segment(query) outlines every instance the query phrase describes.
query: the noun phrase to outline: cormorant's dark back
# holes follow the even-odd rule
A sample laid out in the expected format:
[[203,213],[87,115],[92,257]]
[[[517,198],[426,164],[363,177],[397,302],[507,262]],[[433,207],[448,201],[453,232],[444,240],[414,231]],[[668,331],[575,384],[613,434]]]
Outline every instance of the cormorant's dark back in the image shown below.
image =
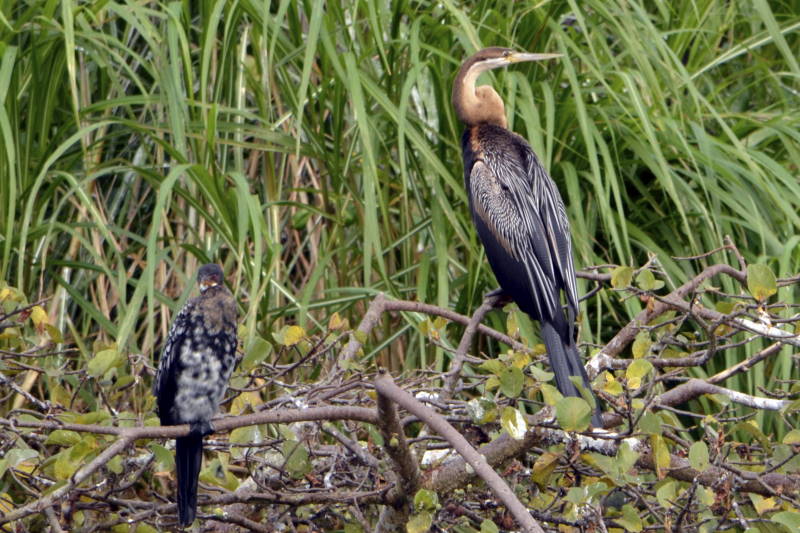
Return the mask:
[[[503,101],[490,85],[474,87],[481,72],[519,62],[556,58],[559,54],[529,54],[496,47],[482,50],[471,57],[463,64],[454,82],[452,101],[458,117],[466,126],[462,139],[465,182],[473,220],[490,264],[501,287],[517,304],[520,309],[541,323],[541,331],[559,391],[566,396],[581,396],[569,377],[580,376],[587,391],[592,390],[575,344],[574,325],[578,310],[578,301],[569,225],[563,202],[555,185],[524,138],[508,130]],[[603,427],[598,403],[591,422],[596,427]],[[562,290],[566,297],[566,315],[561,302]]]
[[160,361],[153,388],[162,425],[190,424],[191,430],[188,436],[176,439],[177,501],[180,526],[186,526],[193,523],[196,513],[198,478],[202,460],[202,438],[213,432],[211,420],[218,410],[236,361],[237,335],[237,310],[234,298],[223,282],[223,271],[218,264],[206,264],[198,270],[197,279],[201,295],[188,301],[173,321]]

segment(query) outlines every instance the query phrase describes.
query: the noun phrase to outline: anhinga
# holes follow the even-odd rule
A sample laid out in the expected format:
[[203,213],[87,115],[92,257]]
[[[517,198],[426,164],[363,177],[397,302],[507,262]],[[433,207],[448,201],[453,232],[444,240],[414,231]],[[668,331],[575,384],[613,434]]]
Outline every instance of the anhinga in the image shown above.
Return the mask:
[[201,295],[188,301],[173,321],[160,361],[152,392],[157,399],[158,413],[162,425],[191,425],[189,435],[176,439],[177,501],[180,526],[187,526],[195,520],[198,480],[202,458],[202,438],[214,431],[210,421],[217,412],[236,362],[237,334],[237,310],[234,298],[223,282],[223,271],[218,264],[206,264],[199,269],[197,279]]
[[[493,47],[482,50],[471,57],[462,65],[454,82],[452,100],[457,116],[466,126],[462,139],[465,181],[472,217],[489,262],[502,289],[526,313],[541,324],[541,331],[559,391],[566,396],[581,396],[570,376],[579,376],[587,390],[592,390],[575,344],[574,325],[578,309],[578,299],[569,225],[563,202],[557,188],[525,139],[508,130],[503,100],[490,85],[474,86],[482,72],[520,62],[555,58],[560,55],[523,53],[504,48]],[[598,403],[592,418],[592,426],[603,427]],[[567,313],[562,307],[561,291],[565,293]]]

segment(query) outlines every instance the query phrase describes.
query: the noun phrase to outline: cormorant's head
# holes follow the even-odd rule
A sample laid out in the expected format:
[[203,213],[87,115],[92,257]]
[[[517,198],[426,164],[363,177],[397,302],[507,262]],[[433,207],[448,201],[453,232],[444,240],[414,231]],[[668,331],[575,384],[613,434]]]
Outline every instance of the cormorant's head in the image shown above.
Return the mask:
[[217,264],[206,264],[200,267],[198,271],[197,279],[201,292],[205,292],[208,288],[220,285],[222,284],[224,276],[222,268]]

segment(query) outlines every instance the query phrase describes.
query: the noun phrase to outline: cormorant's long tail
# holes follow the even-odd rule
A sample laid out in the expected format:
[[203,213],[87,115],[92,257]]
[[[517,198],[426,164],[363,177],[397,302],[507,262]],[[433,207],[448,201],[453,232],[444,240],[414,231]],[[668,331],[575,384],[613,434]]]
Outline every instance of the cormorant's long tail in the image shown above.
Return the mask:
[[199,435],[191,435],[176,439],[176,462],[178,491],[177,492],[177,501],[180,526],[187,526],[193,523],[196,513],[198,481],[202,458],[202,443],[203,437]]
[[[568,327],[557,328],[553,322],[542,319],[541,324],[542,335],[552,369],[555,374],[556,386],[561,393],[566,396],[582,397],[577,388],[569,378],[573,376],[580,376],[584,386],[591,394],[591,386],[587,374],[579,356],[575,343],[570,336]],[[599,402],[595,396],[595,403],[596,407],[592,416],[592,426],[599,428],[603,427]]]

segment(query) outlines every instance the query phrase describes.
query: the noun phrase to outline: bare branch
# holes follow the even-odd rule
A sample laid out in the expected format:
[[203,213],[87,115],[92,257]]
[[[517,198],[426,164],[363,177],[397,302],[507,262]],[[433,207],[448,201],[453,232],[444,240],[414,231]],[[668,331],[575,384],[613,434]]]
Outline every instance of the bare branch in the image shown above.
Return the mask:
[[375,379],[375,386],[378,393],[387,397],[418,417],[441,436],[447,440],[453,447],[470,465],[474,470],[487,484],[498,498],[504,503],[523,531],[534,533],[543,533],[542,529],[506,483],[492,468],[487,462],[485,457],[477,452],[446,420],[425,406],[395,384],[391,377],[383,370]]

